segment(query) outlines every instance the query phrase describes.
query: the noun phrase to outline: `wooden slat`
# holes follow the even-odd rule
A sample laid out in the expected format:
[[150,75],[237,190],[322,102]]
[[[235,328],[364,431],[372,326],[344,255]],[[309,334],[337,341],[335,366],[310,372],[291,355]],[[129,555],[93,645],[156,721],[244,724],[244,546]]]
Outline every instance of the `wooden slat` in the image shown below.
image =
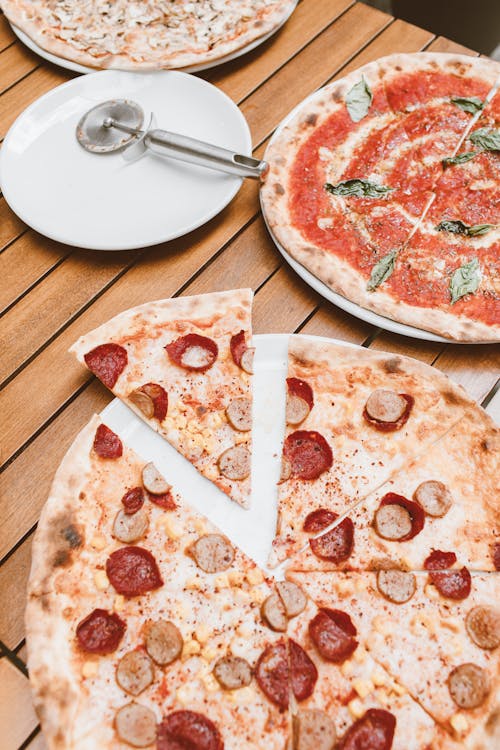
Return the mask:
[[[0,343],[2,354],[0,369],[0,382],[5,379],[20,366],[47,340],[61,327],[76,316],[105,287],[114,280],[118,274],[138,257],[138,251],[111,253],[76,251],[70,256],[51,274],[29,294],[25,296],[4,315]],[[64,253],[66,248],[60,244],[59,252]],[[16,332],[23,331],[23,336],[16,336]],[[88,273],[89,263],[92,268],[92,273]]]
[[494,386],[498,379],[500,371],[500,347],[496,345],[448,345],[434,363],[436,367],[452,378],[455,382],[463,386],[473,399],[481,402]]
[[458,43],[441,36],[440,36],[428,47],[429,51],[446,53],[467,54],[473,56],[478,56],[478,53],[473,50]]
[[0,661],[0,734],[2,750],[16,750],[29,736],[38,724],[32,705],[31,696],[28,680],[23,674],[4,657]]
[[71,252],[70,248],[51,241],[32,231],[28,231],[0,255],[0,278],[2,282],[0,290],[0,310],[3,310],[14,302]]
[[31,537],[18,548],[0,568],[0,602],[2,606],[0,616],[0,640],[9,648],[13,650],[18,646],[24,637],[24,615],[26,599],[26,589],[31,561]]
[[280,31],[266,43],[245,56],[223,66],[214,68],[203,74],[204,78],[212,83],[236,100],[241,100],[283,65],[342,13],[353,4],[354,0],[321,0],[321,12],[318,12],[317,2],[304,2],[299,4],[291,17]]
[[11,28],[5,16],[2,13],[0,16],[0,51],[2,51],[10,45],[17,39]]
[[2,250],[25,230],[26,226],[11,210],[3,197],[0,197],[0,251]]
[[5,49],[0,55],[0,94],[30,73],[35,68],[39,65],[40,59],[17,41]]
[[370,348],[382,351],[393,352],[418,359],[428,364],[432,364],[447,345],[403,336],[383,331],[373,341]]
[[319,308],[300,330],[300,333],[318,336],[324,336],[338,339],[358,344],[362,344],[368,337],[372,331],[372,327],[357,318],[351,316],[327,302],[323,302]]

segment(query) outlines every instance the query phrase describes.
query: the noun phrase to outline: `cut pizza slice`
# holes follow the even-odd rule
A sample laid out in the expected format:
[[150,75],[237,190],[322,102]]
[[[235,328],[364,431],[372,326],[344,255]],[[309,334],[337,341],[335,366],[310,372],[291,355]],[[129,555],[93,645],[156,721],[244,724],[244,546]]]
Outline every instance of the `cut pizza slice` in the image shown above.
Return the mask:
[[286,576],[301,587],[320,609],[318,617],[309,624],[309,635],[331,659],[343,664],[361,646],[436,721],[464,748],[496,748],[500,733],[500,684],[499,680],[500,612],[498,605],[500,593],[500,577],[495,573],[471,574],[467,592],[453,575],[445,582],[446,572],[440,571],[441,579],[425,574],[391,569],[364,573],[290,572]]
[[[438,441],[418,457],[410,461],[395,475],[323,534],[312,534],[308,546],[289,561],[289,568],[296,570],[375,570],[388,565],[412,571],[425,570],[436,550],[447,551],[449,567],[457,568],[463,566],[475,571],[494,571],[500,568],[500,517],[498,506],[500,467],[500,430],[480,407],[468,413]],[[325,508],[325,527],[329,516]],[[347,548],[346,541],[349,533],[350,544]]]
[[294,736],[297,750],[329,750],[334,747],[343,750],[361,747],[388,748],[395,750],[458,750],[460,746],[409,694],[380,664],[376,662],[361,643],[351,617],[341,609],[318,608],[310,599],[307,607],[301,616],[290,624],[289,635],[292,648],[301,648],[311,662],[302,664],[301,683],[305,688],[303,700],[295,705]]
[[252,291],[247,289],[164,300],[145,304],[123,312],[79,339],[70,350],[115,394],[194,465],[198,470],[243,507],[248,507],[250,500],[252,403],[251,379],[253,352],[251,345],[251,315]]
[[[206,519],[183,503],[173,490],[159,485],[163,478],[156,472],[155,486],[150,483],[153,468],[130,449],[96,416],[76,439],[59,468],[34,541],[26,622],[30,675],[43,730],[51,748],[87,750],[115,748],[122,743],[136,747],[194,746],[199,732],[212,739],[208,747],[238,750],[242,747],[283,750],[289,734],[287,674],[270,675],[263,655],[283,644],[282,633],[272,630],[260,612],[260,604],[274,593],[260,570]],[[265,689],[270,680],[274,692]]]
[[[428,448],[461,418],[472,402],[462,390],[437,371],[419,362],[398,356],[296,336],[289,340],[288,392],[282,475],[278,488],[278,525],[271,562],[277,564],[307,544],[311,533],[321,531],[383,484],[404,465]],[[352,546],[352,529],[346,529],[346,555]]]

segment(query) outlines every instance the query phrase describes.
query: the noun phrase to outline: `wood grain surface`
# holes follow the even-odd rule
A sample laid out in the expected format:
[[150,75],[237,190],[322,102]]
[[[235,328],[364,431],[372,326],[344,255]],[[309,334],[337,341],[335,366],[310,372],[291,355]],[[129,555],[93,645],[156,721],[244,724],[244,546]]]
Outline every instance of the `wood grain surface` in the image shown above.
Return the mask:
[[[339,338],[368,347],[410,355],[435,366],[460,383],[498,419],[500,415],[500,393],[497,388],[500,358],[496,347],[428,343],[385,332],[344,313],[319,297],[285,264],[267,234],[259,209],[257,185],[247,181],[233,202],[207,225],[180,239],[152,248],[116,253],[87,252],[47,240],[22,224],[0,196],[0,309],[3,318],[0,336],[0,412],[2,416],[2,446],[0,488],[3,515],[0,536],[0,734],[2,750],[46,750],[31,703],[27,674],[23,616],[32,536],[56,468],[76,433],[94,412],[102,410],[112,396],[66,352],[76,338],[126,308],[152,299],[247,286],[255,289],[254,328],[257,333],[296,331]],[[286,25],[274,37],[244,57],[199,75],[218,86],[239,104],[250,126],[256,155],[261,157],[268,139],[282,118],[311,91],[367,62],[389,53],[428,50],[477,54],[450,41],[351,0],[302,0]],[[16,118],[34,99],[76,75],[49,64],[25,48],[14,35],[4,17],[0,13],[0,140]]]

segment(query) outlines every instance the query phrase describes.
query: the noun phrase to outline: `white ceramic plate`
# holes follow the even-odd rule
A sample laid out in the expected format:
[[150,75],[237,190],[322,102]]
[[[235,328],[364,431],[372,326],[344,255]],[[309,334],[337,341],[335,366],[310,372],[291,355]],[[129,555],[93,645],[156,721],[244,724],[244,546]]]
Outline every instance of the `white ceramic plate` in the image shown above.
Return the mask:
[[[244,510],[197,472],[192,465],[118,399],[114,399],[100,414],[106,424],[120,435],[128,445],[146,460],[152,460],[183,498],[211,520],[236,544],[262,567],[267,569],[267,562],[276,528],[277,502],[276,484],[279,478],[281,465],[281,448],[284,431],[285,385],[289,334],[264,334],[253,336],[253,343],[256,348],[254,363],[253,411],[254,425],[252,456],[252,494],[250,510]],[[320,337],[308,336],[304,338],[352,346],[346,342]],[[278,575],[276,569],[270,574]]]
[[105,100],[119,98],[135,100],[142,108],[147,122],[149,113],[154,112],[158,127],[213,143],[245,155],[251,155],[251,136],[245,118],[232,100],[214,86],[195,76],[176,71],[161,71],[153,73],[134,73],[119,71],[103,71],[76,78],[48,92],[24,111],[9,130],[0,153],[0,178],[4,196],[13,211],[26,223],[37,231],[57,241],[84,248],[107,250],[122,250],[152,245],[179,237],[207,222],[228,204],[241,186],[241,178],[148,153],[136,162],[127,163],[119,152],[102,155],[88,153],[77,142],[75,132],[78,121],[90,108]]
[[[233,60],[249,52],[266,41],[271,37],[284,25],[295,9],[298,0],[287,15],[278,26],[266,34],[232,53],[212,61],[189,66],[182,68],[182,72],[193,73],[209,69]],[[82,73],[90,73],[94,72],[98,69],[82,65],[71,60],[54,55],[46,51],[38,45],[24,32],[13,24],[10,25],[12,29],[22,43],[38,55],[50,62],[54,64],[72,71]]]

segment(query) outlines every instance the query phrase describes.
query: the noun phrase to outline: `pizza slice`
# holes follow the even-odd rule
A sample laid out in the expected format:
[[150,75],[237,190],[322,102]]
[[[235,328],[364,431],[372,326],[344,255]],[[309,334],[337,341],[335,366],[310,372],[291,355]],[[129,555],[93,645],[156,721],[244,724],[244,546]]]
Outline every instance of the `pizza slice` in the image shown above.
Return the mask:
[[[478,571],[495,571],[500,565],[500,517],[497,500],[500,491],[499,480],[500,431],[486,413],[476,408],[466,415],[438,441],[402,469],[322,535],[318,529],[312,534],[307,547],[292,558],[288,566],[295,570],[375,570],[389,564],[412,571],[426,569],[436,550],[447,551],[449,567],[465,567]],[[325,523],[329,518],[324,508]]]
[[500,590],[500,577],[495,573],[473,573],[465,589],[461,578],[445,572],[414,573],[393,568],[361,573],[291,572],[286,577],[300,586],[319,608],[320,616],[309,624],[309,635],[332,657],[342,663],[361,646],[367,649],[375,662],[382,666],[397,683],[464,748],[484,747],[493,750],[500,735],[500,689],[499,680],[500,612],[498,605]]
[[194,465],[198,470],[243,507],[248,507],[250,500],[252,403],[251,379],[253,351],[251,344],[251,315],[252,291],[247,289],[170,299],[145,304],[121,313],[98,328],[80,338],[70,350],[115,394]]
[[[387,748],[394,750],[457,750],[460,746],[410,695],[380,664],[375,661],[358,639],[355,627],[349,615],[336,605],[337,609],[319,608],[310,599],[307,608],[289,627],[290,643],[301,646],[311,661],[316,679],[310,694],[296,708],[294,719],[294,734],[297,750],[329,750],[334,747],[343,750],[360,747]],[[302,682],[307,685],[307,672],[303,667]]]
[[[353,347],[319,341],[298,336],[290,339],[287,385],[286,433],[283,448],[282,479],[278,486],[278,525],[271,558],[273,565],[307,545],[310,534],[322,530],[384,483],[405,464],[428,448],[459,420],[472,403],[465,393],[437,371],[417,361],[364,349]],[[346,529],[346,548],[352,547],[352,529]]]
[[241,747],[283,749],[289,733],[289,717],[279,699],[288,699],[288,674],[270,675],[264,654],[282,644],[282,634],[271,629],[261,615],[259,606],[274,593],[260,570],[207,520],[183,503],[173,491],[161,486],[162,476],[125,445],[123,441],[95,416],[74,442],[57,472],[48,502],[44,507],[34,543],[26,620],[30,675],[43,730],[50,747],[84,750],[122,746],[169,748],[173,746],[197,747],[200,735],[210,738],[209,748],[237,750]]

